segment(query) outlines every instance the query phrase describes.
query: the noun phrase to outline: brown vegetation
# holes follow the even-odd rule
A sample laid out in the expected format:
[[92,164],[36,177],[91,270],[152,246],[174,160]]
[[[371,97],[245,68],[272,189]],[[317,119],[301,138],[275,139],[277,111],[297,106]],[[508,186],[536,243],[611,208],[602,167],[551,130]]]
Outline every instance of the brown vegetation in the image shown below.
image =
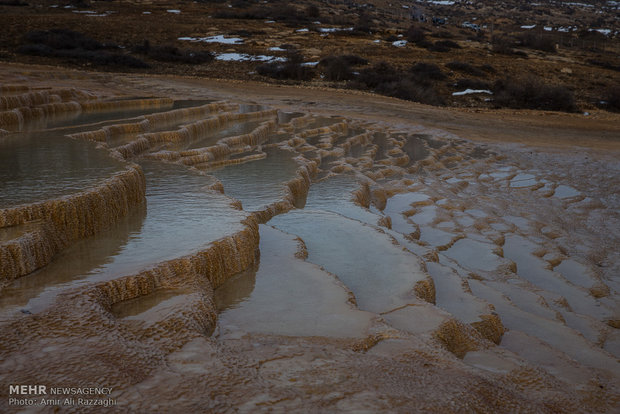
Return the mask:
[[[117,71],[137,71],[272,82],[293,81],[319,86],[356,88],[437,105],[496,108],[505,105],[506,100],[485,96],[452,97],[452,93],[466,85],[465,79],[477,78],[490,84],[503,79],[518,79],[530,73],[549,85],[563,85],[575,97],[569,110],[615,110],[613,96],[606,96],[616,83],[620,51],[617,33],[604,31],[614,27],[613,9],[603,5],[588,7],[544,2],[539,5],[524,5],[515,1],[498,3],[485,0],[474,5],[457,3],[449,6],[421,3],[407,9],[389,6],[385,1],[369,5],[347,2],[322,3],[312,0],[298,5],[279,0],[263,4],[257,1],[236,0],[230,3],[214,0],[178,4],[163,2],[155,4],[134,3],[120,4],[73,2],[74,8],[52,7],[41,0],[27,2],[5,2],[0,5],[0,20],[5,29],[0,35],[0,59],[28,63],[58,64]],[[371,73],[360,63],[347,60],[344,56],[357,56],[371,67],[385,62],[399,74],[396,78],[370,81]],[[416,63],[435,65],[444,70],[445,80],[421,79],[407,70]],[[253,56],[287,58],[287,62],[219,61],[217,55],[231,52]],[[189,42],[178,37],[200,38],[213,35],[236,36],[244,40],[237,44]],[[391,45],[396,40],[407,40],[402,48]],[[181,8],[180,14],[167,13],[171,8]],[[321,62],[316,68],[301,63]],[[269,50],[276,46],[289,52]]]

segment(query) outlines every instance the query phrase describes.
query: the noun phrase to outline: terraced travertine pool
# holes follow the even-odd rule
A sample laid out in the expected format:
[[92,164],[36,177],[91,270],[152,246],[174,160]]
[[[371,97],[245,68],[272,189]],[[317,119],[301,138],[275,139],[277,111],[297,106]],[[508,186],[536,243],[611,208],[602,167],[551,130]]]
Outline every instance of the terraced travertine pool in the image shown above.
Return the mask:
[[[292,411],[436,411],[612,412],[619,405],[620,310],[618,297],[620,266],[620,164],[612,157],[568,150],[550,151],[496,144],[482,145],[422,128],[412,131],[350,119],[271,109],[261,104],[197,100],[144,99],[94,98],[92,93],[58,93],[72,104],[45,110],[11,108],[0,142],[0,322],[3,332],[0,363],[1,383],[44,383],[54,387],[87,384],[111,386],[119,408],[130,410]],[[53,124],[50,113],[62,120],[61,108],[85,115]],[[14,123],[12,114],[21,111],[35,118]],[[15,409],[2,399],[2,411]],[[113,111],[115,100],[125,111]]]
[[60,132],[33,132],[3,138],[0,142],[0,190],[2,194],[0,208],[9,208],[21,204],[37,202],[86,189],[122,169],[122,163],[110,157],[107,151],[99,149],[91,142],[77,141],[67,138]]

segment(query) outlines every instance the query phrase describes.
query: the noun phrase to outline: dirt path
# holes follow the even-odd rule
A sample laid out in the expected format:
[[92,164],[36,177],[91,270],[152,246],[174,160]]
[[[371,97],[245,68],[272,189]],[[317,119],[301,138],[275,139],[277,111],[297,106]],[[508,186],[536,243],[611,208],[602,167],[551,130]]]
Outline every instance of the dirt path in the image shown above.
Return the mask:
[[583,147],[595,150],[620,151],[620,114],[598,111],[589,115],[538,111],[512,110],[491,110],[447,108],[434,107],[352,90],[340,90],[224,80],[155,75],[86,72],[54,67],[8,64],[0,68],[1,78],[4,84],[21,83],[27,74],[32,87],[38,86],[31,80],[40,78],[42,83],[49,84],[51,77],[57,81],[58,86],[78,86],[91,89],[108,95],[118,94],[139,96],[160,94],[180,98],[209,98],[251,101],[275,107],[370,120],[398,127],[417,125],[439,129],[467,139],[486,142],[507,142],[546,147]]
[[[443,130],[465,138],[481,141],[504,141],[541,146],[575,146],[609,150],[620,150],[620,115],[604,112],[589,115],[534,111],[500,110],[492,111],[434,107],[351,90],[315,89],[292,86],[271,85],[252,82],[241,83],[227,81],[174,78],[174,83],[180,85],[191,85],[208,89],[210,93],[218,97],[251,100],[278,107],[289,107],[321,113],[342,115],[350,118],[367,119],[397,126],[404,124],[416,124]],[[157,83],[156,78],[149,78],[150,82]]]

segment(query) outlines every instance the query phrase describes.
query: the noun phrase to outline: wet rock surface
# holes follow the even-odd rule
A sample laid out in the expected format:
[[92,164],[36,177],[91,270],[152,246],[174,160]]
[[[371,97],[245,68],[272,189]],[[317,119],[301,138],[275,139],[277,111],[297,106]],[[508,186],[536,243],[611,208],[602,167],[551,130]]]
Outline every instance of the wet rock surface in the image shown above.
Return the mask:
[[[0,382],[6,384],[42,383],[60,387],[81,384],[112,387],[118,410],[168,412],[178,410],[240,411],[445,412],[614,412],[620,403],[618,319],[620,204],[620,167],[616,157],[585,150],[538,149],[499,143],[475,143],[438,130],[300,111],[296,108],[269,108],[258,103],[225,101],[200,90],[201,99],[176,101],[171,98],[122,99],[121,95],[74,89],[56,94],[15,87],[0,90],[19,90],[19,98],[2,100],[35,115],[28,119],[0,118],[0,127],[8,132],[0,142],[19,142],[36,153],[41,142],[30,139],[34,126],[50,136],[44,145],[70,160],[95,150],[102,161],[86,163],[102,177],[94,184],[71,187],[63,194],[46,193],[43,200],[22,199],[14,192],[0,195],[0,232],[0,362]],[[95,115],[49,131],[50,103],[63,103]],[[2,411],[12,411],[5,386],[0,393]],[[67,171],[63,163],[44,164],[56,173]]]

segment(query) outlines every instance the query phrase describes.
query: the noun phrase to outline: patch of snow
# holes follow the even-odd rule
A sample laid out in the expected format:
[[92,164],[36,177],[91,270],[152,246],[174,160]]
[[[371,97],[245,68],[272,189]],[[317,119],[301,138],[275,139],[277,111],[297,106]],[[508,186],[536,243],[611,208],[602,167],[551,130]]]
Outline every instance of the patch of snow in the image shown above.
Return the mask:
[[[426,0],[425,2],[437,5],[454,5],[455,3],[455,1],[449,0]],[[419,0],[417,1],[419,2],[423,2],[425,1]]]
[[194,37],[181,37],[177,40],[182,40],[196,42],[214,43],[227,44],[241,44],[244,40],[241,38],[227,38],[223,35],[215,35],[217,36],[202,37],[204,38]]
[[323,33],[331,33],[341,31],[352,31],[353,29],[353,27],[349,27],[351,28],[319,28],[318,30]]
[[149,11],[144,11],[146,12],[142,12],[142,14],[146,15],[150,15],[152,13]]
[[261,55],[253,55],[234,53],[223,53],[218,55],[214,58],[219,61],[237,61],[241,62],[246,61],[276,62],[283,62],[287,59],[280,57]]
[[463,24],[462,22],[462,27],[469,28],[477,31],[478,30],[480,29],[480,26],[476,24],[468,22],[464,22]]
[[523,29],[532,29],[536,27],[535,23],[534,25],[524,25],[520,27]]
[[481,93],[492,94],[492,92],[488,90],[480,90],[466,89],[465,91],[457,92],[452,93],[453,96],[459,96],[471,94],[476,94]]
[[296,32],[300,33],[304,33],[309,32],[309,29],[305,28],[301,29],[296,30]]
[[271,47],[267,50],[272,51],[284,52],[288,50],[286,49],[285,49],[278,47]]
[[562,4],[572,6],[586,7],[590,7],[588,8],[594,7],[594,5],[588,4],[579,3],[575,2],[565,2]]
[[551,27],[546,26],[542,28],[546,31],[551,31],[554,29]]
[[406,46],[408,42],[405,40],[400,40],[392,42],[392,45],[396,47],[402,47]]
[[96,14],[96,12],[94,11],[86,11],[76,10],[71,11],[74,13],[83,14]]
[[273,20],[268,20],[263,23],[270,24],[277,23]]
[[589,29],[589,31],[595,31],[600,33],[606,36],[609,36],[611,33],[612,32],[611,29]]
[[182,13],[181,12],[180,10],[176,9],[171,9],[167,10],[167,13],[178,14]]
[[319,62],[318,61],[316,62],[305,62],[300,65],[302,66],[307,66],[312,67],[317,66]]

